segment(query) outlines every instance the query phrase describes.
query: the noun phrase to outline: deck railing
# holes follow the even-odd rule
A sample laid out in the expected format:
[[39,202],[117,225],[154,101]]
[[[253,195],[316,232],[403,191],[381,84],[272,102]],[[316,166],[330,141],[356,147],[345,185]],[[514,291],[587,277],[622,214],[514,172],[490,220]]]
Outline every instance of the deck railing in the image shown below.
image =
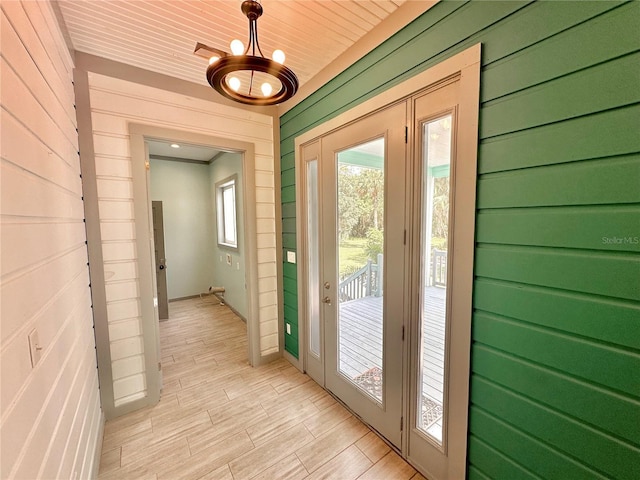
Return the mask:
[[368,260],[367,264],[347,277],[339,283],[339,301],[341,302],[358,299],[371,296],[382,296],[383,292],[383,267],[383,255],[378,253],[377,260],[377,265]]
[[447,274],[446,270],[447,264],[447,251],[437,250],[439,249],[434,249],[432,259],[432,286],[446,286]]
[[[344,279],[339,284],[339,301],[341,302],[360,299],[371,296],[382,296],[383,292],[383,273],[382,269],[383,261],[383,254],[377,255],[377,263],[375,264],[370,260],[361,268]],[[433,249],[431,259],[431,286],[445,287],[447,280],[447,251],[443,250]]]

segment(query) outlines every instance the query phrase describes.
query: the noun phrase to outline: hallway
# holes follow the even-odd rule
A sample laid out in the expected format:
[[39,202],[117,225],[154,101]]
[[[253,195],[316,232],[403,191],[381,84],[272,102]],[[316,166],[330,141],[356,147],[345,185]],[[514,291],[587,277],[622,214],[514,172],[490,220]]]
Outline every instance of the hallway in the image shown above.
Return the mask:
[[253,369],[246,361],[246,325],[225,306],[215,305],[211,298],[198,298],[170,303],[170,319],[160,325],[164,389],[158,405],[106,422],[99,479],[274,479],[408,479],[419,480],[424,478],[405,462],[372,432],[308,377],[283,360]]

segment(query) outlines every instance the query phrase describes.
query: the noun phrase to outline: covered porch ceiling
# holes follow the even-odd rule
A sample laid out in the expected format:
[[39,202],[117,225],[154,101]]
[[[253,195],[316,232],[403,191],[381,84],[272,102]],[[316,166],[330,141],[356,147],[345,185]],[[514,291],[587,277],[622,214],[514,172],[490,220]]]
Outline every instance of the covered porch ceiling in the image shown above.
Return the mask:
[[[248,22],[240,8],[242,0],[100,0],[57,0],[58,12],[70,49],[202,85],[208,85],[205,76],[207,60],[193,54],[197,42],[225,51],[230,51],[229,42],[236,37],[247,44]],[[258,21],[260,45],[266,56],[276,49],[282,49],[286,55],[286,64],[297,74],[300,84],[300,92],[289,103],[293,105],[432,6],[438,1],[376,0],[261,0],[265,12]]]

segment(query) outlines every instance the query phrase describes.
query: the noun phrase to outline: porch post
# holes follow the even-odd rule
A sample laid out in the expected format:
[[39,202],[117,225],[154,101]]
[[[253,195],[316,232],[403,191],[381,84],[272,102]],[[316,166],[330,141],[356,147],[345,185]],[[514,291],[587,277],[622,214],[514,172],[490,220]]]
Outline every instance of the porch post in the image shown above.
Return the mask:
[[383,254],[377,254],[377,263],[378,267],[377,272],[377,281],[376,296],[378,297],[382,296],[383,292]]

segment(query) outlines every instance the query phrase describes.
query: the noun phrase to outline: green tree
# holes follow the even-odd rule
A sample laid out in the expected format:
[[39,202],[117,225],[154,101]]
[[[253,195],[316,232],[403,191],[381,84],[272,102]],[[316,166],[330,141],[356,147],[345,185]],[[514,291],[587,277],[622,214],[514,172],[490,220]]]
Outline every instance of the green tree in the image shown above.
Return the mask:
[[338,171],[337,197],[339,214],[338,219],[338,233],[340,241],[351,237],[353,228],[357,224],[359,216],[359,208],[357,198],[358,197],[356,176],[352,171],[352,167],[345,165],[340,165]]
[[345,165],[340,165],[338,171],[338,204],[340,215],[338,222],[340,238],[344,239],[353,237],[364,238],[371,228],[380,228],[384,218],[384,176],[382,171],[378,169]]
[[366,243],[365,250],[370,260],[375,263],[377,260],[377,255],[383,253],[383,249],[384,235],[383,231],[379,229],[374,227],[375,228],[370,228],[366,235]]
[[449,191],[450,177],[434,178],[434,186],[432,220],[432,236],[443,240],[444,249],[446,247],[448,235],[449,211]]

